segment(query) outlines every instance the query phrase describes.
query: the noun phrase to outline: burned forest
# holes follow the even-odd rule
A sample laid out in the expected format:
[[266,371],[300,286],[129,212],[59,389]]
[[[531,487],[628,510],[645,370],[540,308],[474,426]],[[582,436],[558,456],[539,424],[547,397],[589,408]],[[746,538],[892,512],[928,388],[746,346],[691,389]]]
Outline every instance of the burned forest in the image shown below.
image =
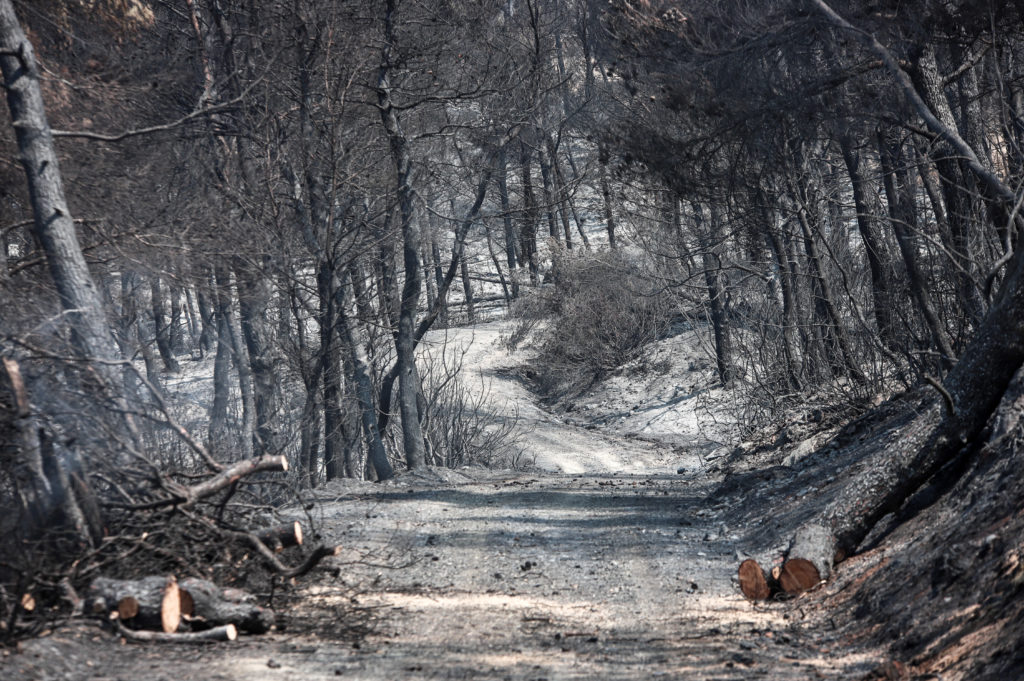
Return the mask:
[[1024,677],[1024,255],[1024,3],[994,0],[0,0],[0,471],[0,677],[7,679],[284,679],[1010,679]]

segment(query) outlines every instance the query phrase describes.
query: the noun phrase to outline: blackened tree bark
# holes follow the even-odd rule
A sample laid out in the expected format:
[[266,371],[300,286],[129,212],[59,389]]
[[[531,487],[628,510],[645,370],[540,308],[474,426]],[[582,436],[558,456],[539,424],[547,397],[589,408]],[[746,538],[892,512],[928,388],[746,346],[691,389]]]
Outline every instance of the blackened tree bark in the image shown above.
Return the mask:
[[[102,392],[120,414],[115,422],[123,433],[125,443],[137,449],[141,447],[141,440],[127,408],[119,364],[121,357],[103,308],[102,298],[85,261],[66,200],[58,159],[44,105],[39,81],[40,75],[33,48],[22,28],[10,0],[0,0],[0,66],[19,153],[19,159],[25,173],[33,216],[32,232],[45,254],[47,268],[72,331],[73,342],[99,379]],[[75,452],[67,451],[65,461],[53,464],[65,475],[58,478],[56,493],[63,496],[67,504],[95,506],[85,464]],[[77,519],[71,518],[81,540],[89,545],[96,540],[89,528]],[[76,474],[75,485],[71,484],[65,466]]]
[[786,364],[785,371],[790,388],[797,391],[803,389],[801,354],[798,329],[798,315],[796,298],[795,279],[789,262],[788,251],[782,237],[775,228],[772,213],[766,205],[764,209],[765,221],[765,236],[767,245],[775,260],[774,267],[778,276],[782,301],[782,313],[783,353]]
[[710,211],[710,220],[705,221],[703,214],[703,207],[695,205],[693,210],[702,254],[704,275],[707,289],[711,320],[715,339],[716,363],[719,378],[723,386],[728,386],[733,379],[732,362],[732,349],[726,307],[726,294],[721,282],[722,265],[721,260],[722,240],[718,233],[719,217],[714,207]]
[[344,471],[342,467],[345,449],[344,426],[342,410],[342,359],[340,343],[337,334],[338,324],[337,293],[338,281],[333,265],[328,261],[323,261],[319,269],[317,279],[320,308],[319,319],[323,390],[322,400],[324,412],[324,467],[326,480],[331,480],[341,476]]
[[141,320],[139,313],[139,278],[133,271],[127,270],[121,273],[121,309],[120,330],[126,350],[124,355],[131,357],[137,353],[143,357],[147,380],[156,391],[162,391],[162,382],[157,362],[149,343],[143,334]]
[[362,427],[367,446],[369,462],[378,480],[384,480],[393,477],[394,473],[385,451],[373,402],[373,391],[371,365],[365,346],[358,329],[357,319],[358,311],[357,300],[354,294],[354,280],[351,268],[346,270],[344,280],[338,293],[340,298],[337,303],[341,331],[349,349],[352,367],[351,372],[360,409]]
[[883,181],[892,225],[907,272],[908,284],[917,307],[928,329],[934,345],[940,354],[940,364],[943,369],[948,369],[956,359],[951,340],[930,296],[926,278],[921,266],[917,249],[913,237],[917,227],[917,213],[913,204],[912,186],[908,169],[901,159],[899,140],[892,138],[895,133],[878,129],[878,141]]
[[[952,237],[949,249],[956,262],[954,274],[958,284],[958,291],[961,304],[972,326],[976,326],[984,313],[984,304],[976,274],[978,267],[978,255],[976,251],[972,223],[976,223],[977,180],[957,157],[941,147],[934,152],[934,161],[939,172],[940,185],[946,208],[946,215]],[[943,80],[940,73],[934,46],[926,43],[912,64],[910,74],[922,98],[942,125],[951,130],[957,130],[957,123],[944,90]]]
[[616,226],[608,168],[609,160],[609,152],[603,145],[599,149],[599,162],[600,184],[604,207],[606,226],[609,242],[609,246],[613,249],[617,247],[616,238]]
[[235,269],[238,283],[240,323],[243,339],[247,350],[252,377],[255,424],[254,435],[255,440],[254,455],[259,456],[280,453],[283,447],[282,434],[280,429],[278,371],[280,359],[275,349],[271,321],[267,318],[272,308],[273,286],[268,271],[260,272],[250,266],[240,266]]
[[153,275],[150,281],[151,307],[155,331],[156,344],[166,371],[176,373],[180,372],[180,367],[175,357],[172,345],[170,329],[166,312],[166,301],[163,294],[163,289],[158,275]]
[[19,159],[26,175],[33,216],[33,233],[45,253],[47,267],[72,329],[75,343],[84,357],[97,359],[96,370],[114,396],[120,383],[118,370],[109,362],[116,362],[120,357],[102,306],[102,299],[85,261],[65,197],[60,168],[39,85],[39,70],[32,45],[25,36],[10,0],[1,0],[0,5],[0,64],[19,153]]
[[556,243],[560,241],[560,232],[558,223],[556,219],[556,204],[554,186],[554,182],[552,176],[552,164],[548,155],[545,149],[538,149],[538,157],[542,179],[542,187],[545,205],[544,207],[547,220],[549,237]]
[[[199,340],[200,353],[210,351],[214,346],[214,340],[217,334],[214,310],[214,307],[210,300],[205,286],[197,287],[196,295],[197,305],[200,317],[201,325],[201,332]],[[207,284],[210,278],[208,275],[204,279]]]
[[422,286],[422,276],[419,260],[421,249],[420,228],[416,221],[414,189],[414,170],[406,136],[402,129],[395,106],[391,81],[395,55],[395,16],[398,0],[387,0],[384,15],[384,43],[377,86],[378,107],[395,166],[403,250],[404,280],[400,304],[396,345],[399,388],[399,410],[402,420],[403,442],[407,466],[411,469],[426,466],[426,451],[423,431],[420,421],[417,400],[420,390],[420,382],[415,360],[415,331],[416,317]]
[[[917,489],[978,438],[1024,362],[1024,250],[1017,250],[1008,262],[1005,278],[974,336],[941,387],[942,402],[920,412],[898,441],[881,447],[856,481],[838,494],[821,517],[799,529],[792,544],[819,558],[813,561],[821,577],[827,577],[834,563],[853,553],[879,519],[898,508]],[[982,162],[979,154],[952,128],[932,111],[908,74],[888,50],[872,36],[853,27],[822,0],[812,2],[835,26],[853,33],[881,57],[910,104],[939,138],[953,149],[993,202],[999,202],[1009,215],[1018,198],[1000,177]],[[790,559],[804,557],[791,552]]]
[[571,199],[566,189],[564,176],[558,156],[558,148],[552,135],[548,134],[546,138],[546,144],[547,152],[553,172],[555,199],[564,234],[566,248],[570,250],[573,248],[573,242],[569,216]]
[[538,206],[535,192],[533,188],[532,165],[532,150],[524,141],[520,141],[520,164],[523,199],[522,224],[519,231],[520,243],[520,254],[519,265],[528,264],[531,281],[536,283],[539,271],[537,243]]
[[893,306],[886,269],[883,263],[884,251],[878,233],[875,215],[869,196],[868,182],[864,175],[860,150],[855,147],[855,143],[850,132],[846,130],[839,138],[840,147],[851,183],[858,227],[863,242],[871,276],[873,309],[879,337],[883,343],[890,347],[895,345],[892,314]]
[[168,329],[168,339],[172,354],[177,354],[183,350],[182,321],[182,315],[181,290],[180,286],[172,283],[169,287],[170,291],[170,311]]
[[516,247],[518,241],[512,217],[507,184],[507,154],[503,147],[499,152],[498,161],[498,174],[497,179],[504,231],[505,254],[509,272],[512,277],[512,297],[516,298],[519,294],[519,286],[514,274],[516,270],[518,261]]
[[223,267],[219,266],[215,269],[215,301],[214,313],[217,331],[213,381],[214,393],[209,414],[209,449],[216,454],[228,455],[234,446],[231,440],[228,419],[228,406],[230,399],[230,373],[232,357],[231,325],[230,279]]
[[796,216],[801,229],[810,276],[815,290],[815,308],[822,321],[822,330],[827,358],[837,373],[845,373],[862,384],[866,379],[853,357],[852,346],[838,310],[831,283],[824,271],[820,251],[817,242],[816,217],[812,218],[810,210],[810,196],[802,181],[798,181],[792,191],[796,204]]

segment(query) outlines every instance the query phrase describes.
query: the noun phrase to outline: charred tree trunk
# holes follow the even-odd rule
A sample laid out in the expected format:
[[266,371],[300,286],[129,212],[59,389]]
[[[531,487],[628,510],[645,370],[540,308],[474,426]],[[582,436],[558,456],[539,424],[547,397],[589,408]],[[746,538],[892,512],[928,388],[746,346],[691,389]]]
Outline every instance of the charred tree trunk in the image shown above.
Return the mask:
[[432,265],[433,293],[434,300],[428,303],[431,309],[436,303],[440,308],[439,316],[442,324],[448,325],[448,309],[446,297],[442,297],[440,292],[443,287],[443,270],[440,251],[436,239],[431,238],[431,252],[430,257]]
[[901,161],[899,140],[887,140],[884,132],[879,129],[878,140],[883,180],[892,225],[907,272],[908,284],[917,307],[923,318],[931,336],[933,344],[940,354],[940,367],[947,370],[955,359],[952,343],[928,292],[927,281],[920,265],[917,248],[913,240],[917,225],[917,213],[913,204],[912,187],[909,172]]
[[714,334],[717,372],[723,386],[728,386],[732,380],[732,349],[727,317],[725,290],[721,284],[721,254],[722,243],[718,233],[719,217],[715,209],[711,209],[710,221],[704,225],[703,208],[699,206],[694,206],[694,215],[702,253],[705,284],[707,288],[711,320]]
[[571,250],[573,246],[572,233],[569,216],[570,208],[570,197],[567,190],[564,176],[558,156],[558,150],[554,140],[550,134],[546,136],[547,152],[553,172],[554,189],[555,197],[564,235],[566,249]]
[[468,322],[473,325],[476,320],[474,294],[467,259],[463,256],[460,262],[460,273],[462,282]]
[[384,480],[393,477],[394,473],[384,448],[374,405],[371,366],[365,345],[357,326],[357,303],[354,293],[353,276],[350,268],[346,273],[340,292],[340,299],[337,303],[340,317],[340,326],[351,356],[352,375],[361,418],[361,423],[367,447],[369,463],[373,468],[377,480]]
[[512,278],[512,297],[516,298],[519,294],[518,284],[514,275],[518,265],[518,260],[516,252],[516,245],[518,241],[512,217],[507,185],[507,157],[506,152],[504,148],[499,151],[498,160],[498,175],[497,179],[504,230],[505,255],[509,273]]
[[606,226],[610,248],[614,249],[617,247],[616,238],[616,225],[613,207],[613,203],[608,170],[609,158],[609,154],[608,149],[602,146],[599,149],[599,164],[600,184],[604,207]]
[[230,375],[232,351],[231,336],[231,319],[230,280],[225,270],[221,267],[217,267],[215,273],[215,315],[217,332],[216,352],[214,360],[214,373],[213,377],[214,393],[209,416],[209,437],[210,449],[215,455],[219,453],[223,456],[234,449],[228,423],[228,406],[230,398]]
[[533,187],[532,170],[532,152],[528,145],[521,141],[520,148],[521,177],[523,194],[523,200],[522,225],[520,229],[520,265],[527,263],[529,270],[531,281],[536,284],[539,272],[537,245],[538,205]]
[[185,307],[187,318],[189,334],[190,351],[194,353],[198,347],[200,354],[203,350],[200,344],[200,326],[194,297],[191,286],[185,287]]
[[283,448],[281,426],[279,421],[278,370],[279,359],[274,348],[271,322],[268,318],[273,294],[271,278],[262,271],[253,271],[250,267],[243,265],[235,268],[239,294],[240,325],[248,356],[252,379],[255,423],[254,434],[254,455],[278,454]]
[[[208,294],[203,286],[199,286],[196,293],[197,305],[201,322],[201,332],[199,340],[199,346],[203,352],[207,352],[214,348],[214,340],[217,336],[217,329],[215,319],[214,307],[210,302]],[[203,279],[209,279],[208,276]]]
[[[951,234],[951,241],[948,245],[956,264],[954,274],[957,284],[960,303],[972,327],[976,327],[984,313],[984,303],[976,277],[978,259],[972,234],[977,230],[971,225],[977,223],[978,208],[976,204],[979,199],[976,180],[965,168],[958,158],[938,150],[934,156],[946,209],[946,215]],[[947,98],[933,45],[924,44],[918,57],[912,65],[911,76],[922,97],[939,121],[949,129],[956,130],[958,126]]]
[[181,353],[184,349],[184,343],[182,331],[182,313],[181,290],[180,286],[172,283],[169,287],[170,293],[170,308],[168,332],[168,339],[172,354]]
[[545,214],[547,218],[549,238],[556,243],[560,243],[560,232],[555,212],[556,208],[554,185],[552,174],[551,162],[547,154],[543,148],[538,151],[538,157],[542,179],[542,187],[545,204]]
[[377,99],[382,123],[389,143],[396,174],[401,230],[403,241],[403,260],[405,277],[399,310],[398,331],[395,339],[399,379],[399,409],[402,420],[403,442],[407,464],[410,469],[426,466],[426,453],[423,429],[420,422],[417,398],[420,391],[419,378],[415,362],[415,325],[422,284],[419,256],[421,249],[421,235],[415,212],[413,165],[406,137],[401,127],[392,97],[390,79],[396,45],[395,22],[396,0],[386,0],[384,19],[384,44],[377,86]]
[[895,339],[893,334],[892,303],[888,279],[883,262],[884,252],[878,233],[874,208],[871,204],[869,198],[868,184],[861,169],[861,156],[859,150],[855,149],[852,137],[847,133],[840,136],[840,146],[852,187],[858,227],[864,246],[871,277],[873,310],[879,337],[886,346],[891,347],[895,346]]
[[18,147],[20,162],[26,175],[29,197],[33,213],[33,233],[45,254],[47,267],[71,326],[75,343],[84,357],[99,359],[94,368],[116,401],[120,400],[120,372],[115,363],[120,357],[102,306],[102,299],[85,261],[65,197],[58,159],[46,114],[39,82],[40,75],[33,48],[22,29],[10,0],[0,0],[0,70],[3,74],[5,90]]
[[485,235],[488,252],[501,286],[506,303],[510,303],[513,298],[509,284],[502,268],[500,260],[494,249],[494,241],[491,235],[490,229],[488,226],[485,230]]
[[155,331],[156,344],[166,371],[173,373],[180,373],[180,367],[174,355],[169,327],[165,313],[166,304],[163,294],[163,289],[160,282],[159,276],[154,275],[151,280],[151,308]]
[[320,301],[320,344],[323,394],[322,399],[324,414],[324,463],[325,477],[327,481],[340,477],[344,471],[342,466],[345,447],[343,434],[342,395],[342,363],[340,343],[337,334],[338,321],[337,294],[338,281],[332,265],[327,262],[322,262],[318,274],[318,289]]
[[788,260],[788,250],[773,225],[769,210],[765,208],[766,222],[765,237],[770,250],[774,257],[782,298],[782,319],[783,349],[786,365],[786,373],[791,389],[798,391],[803,389],[801,356],[798,329],[798,318],[794,278]]
[[92,602],[91,610],[97,614],[117,613],[118,620],[130,623],[140,628],[157,629],[165,633],[176,632],[181,621],[182,609],[182,599],[179,587],[174,577],[153,576],[135,580],[118,580],[102,577],[95,579],[89,588],[89,598]]
[[823,269],[821,257],[816,239],[816,229],[812,226],[808,195],[799,182],[793,196],[797,199],[796,211],[803,238],[805,253],[815,289],[815,305],[824,323],[823,331],[827,340],[825,350],[827,358],[833,365],[836,373],[845,373],[858,382],[862,383],[867,379],[854,360],[851,344],[837,308],[831,284]]

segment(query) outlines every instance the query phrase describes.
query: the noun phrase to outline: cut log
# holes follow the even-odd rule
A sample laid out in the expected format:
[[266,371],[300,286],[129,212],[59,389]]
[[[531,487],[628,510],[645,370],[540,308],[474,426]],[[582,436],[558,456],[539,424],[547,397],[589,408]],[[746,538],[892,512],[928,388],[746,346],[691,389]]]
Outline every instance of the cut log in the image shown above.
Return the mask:
[[125,596],[118,601],[116,610],[118,614],[119,619],[123,621],[131,619],[137,616],[139,612],[139,604],[137,599],[133,596]]
[[778,578],[780,585],[785,592],[794,595],[801,593],[816,586],[829,576],[836,552],[836,544],[832,532],[821,524],[809,523],[798,530],[792,541]]
[[186,599],[192,603],[192,613],[189,620],[194,627],[234,624],[240,631],[257,634],[266,632],[275,624],[275,617],[273,611],[245,601],[252,597],[238,589],[224,589],[209,581],[195,578],[186,578],[180,584],[181,590],[187,594]]
[[292,523],[270,528],[257,532],[256,535],[267,547],[276,552],[278,552],[286,548],[302,545],[303,539],[301,524],[297,521]]
[[182,617],[190,617],[194,615],[194,602],[190,593],[179,585],[180,608]]
[[797,595],[818,585],[821,581],[820,571],[808,560],[801,558],[794,558],[786,561],[782,568],[779,579],[780,586],[787,594]]
[[122,602],[130,610],[129,599],[134,600],[138,610],[132,618],[134,625],[142,628],[155,629],[168,633],[176,631],[180,623],[181,603],[178,584],[174,577],[152,576],[136,580],[119,580],[101,577],[94,580],[90,588],[90,596],[93,600],[93,610],[101,612],[117,611],[120,618]]
[[748,599],[755,600],[764,600],[768,599],[770,595],[770,591],[764,571],[758,563],[752,559],[746,559],[740,565],[738,571],[739,583],[741,591]]
[[221,626],[201,631],[173,633],[133,630],[125,626],[120,620],[115,620],[115,626],[119,634],[129,640],[147,642],[182,643],[189,643],[205,641],[233,641],[237,639],[237,628],[231,624]]

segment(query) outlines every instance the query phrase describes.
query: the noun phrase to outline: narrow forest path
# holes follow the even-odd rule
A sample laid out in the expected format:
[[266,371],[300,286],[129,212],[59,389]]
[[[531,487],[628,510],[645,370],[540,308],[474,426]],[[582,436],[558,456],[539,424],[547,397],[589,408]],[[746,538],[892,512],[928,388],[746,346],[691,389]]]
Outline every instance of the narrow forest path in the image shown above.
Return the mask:
[[424,352],[437,358],[443,352],[449,366],[461,365],[461,380],[467,389],[484,398],[489,418],[495,422],[516,419],[524,435],[523,444],[526,457],[538,470],[574,474],[632,473],[637,474],[674,473],[680,465],[697,466],[697,456],[684,460],[667,448],[654,443],[569,423],[541,407],[536,397],[518,376],[517,370],[529,356],[525,352],[509,353],[504,348],[502,335],[506,328],[504,322],[492,322],[472,327],[438,331],[426,336]]
[[448,333],[449,351],[462,346],[464,378],[490,393],[494,419],[516,412],[529,431],[523,444],[536,458],[536,469],[525,472],[475,469],[407,474],[385,484],[357,483],[328,488],[317,509],[326,539],[344,547],[335,564],[311,577],[288,602],[275,604],[285,615],[284,630],[178,656],[167,648],[130,646],[109,652],[104,678],[142,678],[141,671],[173,662],[165,678],[246,681],[286,679],[515,679],[799,679],[840,677],[859,661],[831,658],[802,633],[800,609],[748,603],[733,584],[741,532],[729,526],[729,509],[715,506],[709,494],[713,486],[702,474],[675,474],[681,462],[671,449],[565,423],[541,409],[511,369],[522,359],[497,348],[498,324]]
[[322,509],[329,538],[345,547],[336,583],[313,584],[307,591],[321,613],[356,602],[375,613],[374,632],[356,648],[340,645],[329,630],[316,631],[321,616],[295,609],[301,632],[282,634],[278,647],[254,639],[246,644],[241,660],[236,654],[206,670],[222,679],[339,678],[555,679],[744,678],[813,679],[837,670],[821,651],[800,643],[799,623],[776,608],[753,605],[741,597],[733,583],[739,537],[728,525],[728,509],[713,507],[710,482],[700,474],[678,476],[676,469],[699,467],[671,448],[565,422],[542,408],[514,371],[525,357],[500,348],[501,324],[491,323],[472,328],[438,332],[428,338],[426,351],[461,358],[463,382],[486,395],[495,421],[516,414],[526,433],[523,444],[536,469],[528,472],[467,470],[433,475],[407,475],[385,486],[362,485]]

